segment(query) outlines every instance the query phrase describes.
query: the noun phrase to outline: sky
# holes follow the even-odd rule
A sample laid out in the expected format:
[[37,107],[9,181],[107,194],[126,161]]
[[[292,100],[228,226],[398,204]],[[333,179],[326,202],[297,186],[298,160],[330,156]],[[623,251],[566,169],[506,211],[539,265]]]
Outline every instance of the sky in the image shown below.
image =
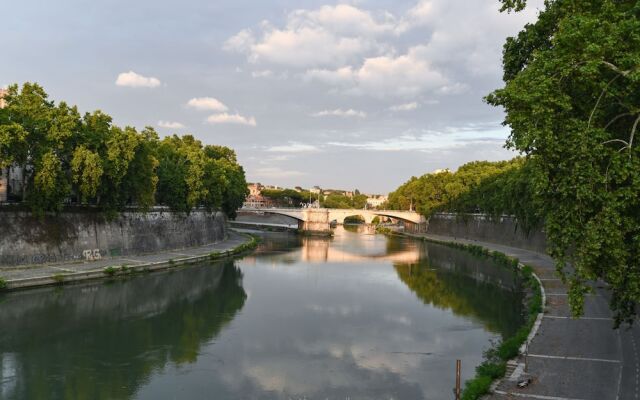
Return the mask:
[[42,84],[52,100],[76,104],[82,112],[99,109],[111,115],[118,126],[153,126],[161,135],[192,134],[205,144],[221,144],[235,149],[249,181],[272,185],[353,189],[368,193],[388,193],[411,177],[445,168],[454,169],[469,161],[510,159],[517,154],[503,147],[510,130],[502,125],[503,111],[483,103],[482,97],[502,85],[501,52],[506,37],[516,35],[527,22],[533,22],[542,6],[541,0],[531,1],[527,9],[519,13],[499,13],[499,0],[368,0],[336,2],[301,0],[216,0],[150,1],[23,0],[4,3],[0,37],[0,86],[28,81]]

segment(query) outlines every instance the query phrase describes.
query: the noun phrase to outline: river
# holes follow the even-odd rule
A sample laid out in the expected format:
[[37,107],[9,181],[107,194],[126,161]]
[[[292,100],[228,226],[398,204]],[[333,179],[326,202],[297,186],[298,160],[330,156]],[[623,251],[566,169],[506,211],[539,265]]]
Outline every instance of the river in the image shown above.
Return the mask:
[[465,252],[440,245],[374,234],[369,227],[337,227],[333,239],[299,237],[286,234],[266,234],[256,252],[242,258],[176,269],[170,272],[149,274],[122,280],[15,292],[0,296],[0,399],[416,399],[451,399],[455,378],[455,359],[462,359],[462,380],[472,377],[487,348],[499,338],[513,333],[522,322],[522,296],[519,282],[511,271]]

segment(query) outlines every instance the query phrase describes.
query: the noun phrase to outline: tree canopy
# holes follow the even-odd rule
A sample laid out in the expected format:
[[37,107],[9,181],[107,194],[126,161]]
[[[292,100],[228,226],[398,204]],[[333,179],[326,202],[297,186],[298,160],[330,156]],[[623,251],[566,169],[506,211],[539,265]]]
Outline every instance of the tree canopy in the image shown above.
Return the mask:
[[0,169],[18,165],[23,172],[21,200],[29,205],[34,212],[59,211],[67,203],[97,206],[109,212],[117,212],[127,206],[135,206],[145,210],[156,204],[169,206],[174,211],[188,212],[195,207],[203,207],[212,210],[223,210],[232,218],[248,194],[244,171],[238,163],[234,150],[222,146],[204,145],[192,136],[169,136],[161,140],[153,128],[147,127],[140,131],[128,126],[123,128],[114,125],[110,116],[98,110],[81,116],[76,106],[70,107],[64,101],[57,104],[50,100],[42,87],[34,83],[26,83],[21,87],[11,85],[5,98],[7,107],[0,109]]
[[483,213],[495,216],[506,214],[516,215],[525,229],[530,229],[539,223],[538,209],[529,182],[530,165],[522,157],[508,161],[489,162],[485,161],[475,161],[463,165],[455,173],[447,170],[426,174],[418,178],[413,177],[389,195],[387,207],[391,209],[407,210],[412,206],[418,212],[428,216],[439,211],[466,213]]
[[[489,95],[487,101],[506,110],[505,122],[511,129],[508,146],[524,153],[531,162],[530,184],[539,198],[551,255],[559,262],[559,269],[570,283],[570,303],[575,314],[580,315],[588,280],[602,279],[610,285],[612,292],[611,306],[618,322],[634,318],[636,305],[640,297],[640,151],[634,140],[640,121],[640,3],[628,0],[579,1],[557,0],[547,2],[537,21],[528,25],[515,37],[508,39],[504,47],[503,63],[505,86]],[[521,9],[524,1],[503,1],[505,9]]]

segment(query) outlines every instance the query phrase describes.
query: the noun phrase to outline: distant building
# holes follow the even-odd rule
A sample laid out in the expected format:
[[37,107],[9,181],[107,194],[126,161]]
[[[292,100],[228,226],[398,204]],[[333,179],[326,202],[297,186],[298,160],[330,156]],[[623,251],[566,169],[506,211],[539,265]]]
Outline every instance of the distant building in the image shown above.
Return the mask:
[[366,201],[368,206],[374,208],[378,208],[388,200],[388,197],[384,195],[369,195]]
[[[21,192],[22,176],[22,168],[15,166],[11,166],[0,170],[0,202],[5,202],[15,195]],[[0,88],[0,109],[6,107],[6,102],[3,97],[7,94],[7,90]]]
[[249,196],[259,196],[263,187],[260,183],[249,183],[247,186],[249,190]]
[[6,202],[8,199],[9,190],[8,185],[8,179],[5,173],[6,169],[2,169],[0,173],[0,202]]
[[260,208],[273,207],[274,204],[271,200],[260,195],[254,196],[249,195],[243,204],[243,208]]
[[11,166],[0,170],[0,202],[6,202],[21,197],[22,193],[22,187],[23,173],[22,168],[16,165]]
[[9,92],[5,89],[0,88],[0,109],[6,107],[6,101],[4,100],[4,96]]

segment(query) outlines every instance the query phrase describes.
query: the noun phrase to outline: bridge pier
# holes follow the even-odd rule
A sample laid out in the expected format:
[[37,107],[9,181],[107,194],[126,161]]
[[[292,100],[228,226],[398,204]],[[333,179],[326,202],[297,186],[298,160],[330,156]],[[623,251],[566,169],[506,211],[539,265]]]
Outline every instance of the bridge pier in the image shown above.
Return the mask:
[[305,234],[310,235],[331,236],[332,234],[329,217],[329,211],[326,209],[303,209],[304,220],[299,220],[298,227],[299,227],[299,231]]

